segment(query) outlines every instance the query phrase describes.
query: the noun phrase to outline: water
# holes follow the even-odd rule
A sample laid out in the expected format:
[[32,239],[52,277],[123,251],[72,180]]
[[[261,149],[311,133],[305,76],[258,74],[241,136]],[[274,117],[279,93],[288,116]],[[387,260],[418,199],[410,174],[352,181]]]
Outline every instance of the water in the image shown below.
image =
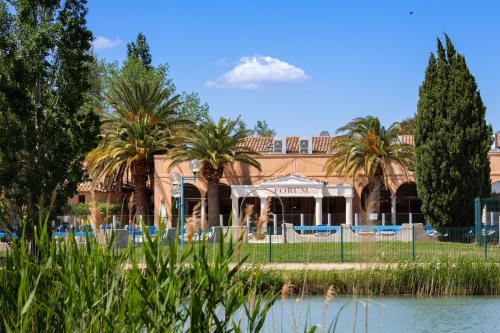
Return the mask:
[[[292,298],[283,302],[279,300],[271,310],[265,324],[264,332],[303,332],[306,322],[309,328],[313,325],[318,325],[317,332],[326,332],[341,307],[345,305],[339,316],[336,332],[381,332],[385,333],[420,332],[500,332],[500,297],[450,297],[428,298],[398,297],[349,298],[345,297],[335,299],[326,307],[324,297],[310,297],[300,301]],[[355,324],[357,329],[352,331]]]

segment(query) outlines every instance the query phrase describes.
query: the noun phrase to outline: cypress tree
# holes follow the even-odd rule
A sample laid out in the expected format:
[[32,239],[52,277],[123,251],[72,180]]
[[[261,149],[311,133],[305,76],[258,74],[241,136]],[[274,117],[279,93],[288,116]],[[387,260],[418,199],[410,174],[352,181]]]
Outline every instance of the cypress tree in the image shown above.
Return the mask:
[[422,201],[422,211],[430,224],[442,226],[464,226],[473,224],[473,199],[478,196],[483,197],[491,193],[490,168],[488,157],[491,142],[492,128],[486,124],[485,117],[486,108],[482,101],[475,79],[468,69],[464,56],[456,52],[450,38],[445,34],[446,49],[438,38],[437,43],[437,55],[431,54],[428,63],[424,80],[420,88],[416,119],[415,138],[416,149],[415,172],[418,193]]
[[127,44],[127,54],[128,58],[134,57],[139,60],[140,60],[143,65],[148,69],[152,69],[152,59],[149,48],[149,45],[144,34],[141,31],[137,36],[137,37],[135,42],[131,42]]

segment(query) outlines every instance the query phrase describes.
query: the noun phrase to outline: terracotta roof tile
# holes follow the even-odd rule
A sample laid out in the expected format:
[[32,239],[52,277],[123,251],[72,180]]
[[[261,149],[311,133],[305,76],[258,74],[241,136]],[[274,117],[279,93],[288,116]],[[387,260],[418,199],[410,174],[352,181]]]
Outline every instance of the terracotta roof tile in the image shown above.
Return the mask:
[[[244,146],[260,153],[273,153],[273,137],[249,137],[244,139],[240,146],[240,147]],[[331,137],[324,136],[320,137],[312,137],[313,153],[326,153],[330,150],[330,146],[333,138]],[[299,153],[299,141],[300,137],[296,136],[287,136],[286,139],[286,149],[287,153]]]
[[271,153],[273,150],[273,145],[272,147],[273,142],[273,138],[271,137],[248,137],[243,140],[243,141],[240,145],[240,147],[245,147],[260,153]]
[[289,152],[294,153],[298,153],[299,149],[299,137],[293,136],[288,136],[290,137],[286,137],[286,149],[287,153]]
[[[105,177],[103,176],[99,182],[86,181],[78,184],[77,189],[78,192],[90,192],[93,190],[97,192],[116,192],[121,190],[123,186],[121,178],[119,177],[119,173],[116,173],[111,176]],[[127,184],[130,182],[126,179],[125,183]]]
[[[260,153],[273,153],[273,137],[249,137],[244,139],[240,146],[244,146]],[[328,136],[321,136],[317,137],[312,137],[312,150],[313,154],[322,154],[329,153],[334,137]],[[299,139],[302,137],[294,136],[288,136],[286,139],[286,153],[299,153]],[[411,135],[403,135],[399,137],[402,143],[414,145],[414,137]]]
[[402,143],[412,145],[414,145],[414,136],[412,135],[400,135],[399,138],[401,142]]
[[317,152],[318,153],[328,153],[330,150],[331,145],[333,138],[334,137],[326,136],[321,136],[319,137],[313,137],[313,153]]

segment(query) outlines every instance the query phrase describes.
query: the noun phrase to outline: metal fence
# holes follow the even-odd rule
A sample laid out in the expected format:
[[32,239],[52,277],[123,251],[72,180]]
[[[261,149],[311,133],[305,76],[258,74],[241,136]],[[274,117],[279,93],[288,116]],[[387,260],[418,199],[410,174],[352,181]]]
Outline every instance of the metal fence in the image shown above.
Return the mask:
[[[226,242],[230,239],[241,241],[238,257],[247,257],[247,262],[255,263],[393,263],[409,261],[428,262],[435,260],[450,260],[469,259],[500,263],[500,235],[498,226],[487,225],[479,230],[481,236],[477,237],[476,228],[437,228],[417,223],[398,226],[350,226],[346,225],[336,226],[296,226],[287,223],[280,225],[278,230],[274,230],[273,222],[259,227],[254,226],[226,227],[211,227],[191,233],[186,232],[182,243],[195,245],[202,241],[208,242],[207,253],[216,253],[223,234]],[[107,242],[114,233],[114,246],[122,248],[132,243],[138,246],[145,241],[145,230],[139,227],[130,225],[123,229],[114,229],[112,225],[101,225],[98,230],[72,233],[81,241],[85,241],[87,237],[97,237]],[[165,245],[180,239],[180,235],[175,228],[163,230],[150,225],[146,230],[151,236],[159,235]],[[63,233],[56,232],[53,237],[66,238],[71,232]],[[162,230],[162,234],[157,233]]]
[[500,262],[500,255],[499,232],[498,228],[487,228],[481,231],[488,233],[488,237],[481,237],[481,243],[476,243],[475,228],[434,228],[420,224],[407,224],[400,226],[297,226],[285,225],[279,235],[273,234],[273,226],[269,225],[266,235],[257,240],[252,233],[256,230],[250,230],[249,239],[242,247],[243,251],[252,262],[297,263],[327,263],[360,262],[389,263],[394,262],[413,261],[429,262],[435,260],[455,260],[462,259],[485,260],[495,262]]
[[[140,215],[118,214],[101,214],[99,217],[99,225],[106,224],[114,225],[116,228],[123,227],[134,224],[137,225],[143,223],[147,225],[154,225],[154,215]],[[62,226],[70,226],[77,230],[81,225],[86,225],[90,224],[96,227],[96,221],[94,221],[90,215],[86,216],[64,215],[58,215],[53,223],[55,227]]]

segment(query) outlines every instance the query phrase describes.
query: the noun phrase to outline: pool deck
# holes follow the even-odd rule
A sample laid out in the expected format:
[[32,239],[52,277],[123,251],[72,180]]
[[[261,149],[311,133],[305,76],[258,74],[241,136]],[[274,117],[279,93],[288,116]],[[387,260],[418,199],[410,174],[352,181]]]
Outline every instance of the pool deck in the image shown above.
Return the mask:
[[[398,263],[312,263],[308,264],[296,263],[268,263],[264,264],[260,264],[259,267],[265,270],[272,270],[305,271],[318,271],[341,270],[362,270],[378,268],[386,269],[390,268],[394,268],[398,266]],[[247,266],[248,268],[255,267],[255,265],[249,264],[245,264],[244,267]]]
[[5,252],[7,252],[8,248],[9,250],[10,248],[8,244],[4,242],[0,242],[0,253]]

